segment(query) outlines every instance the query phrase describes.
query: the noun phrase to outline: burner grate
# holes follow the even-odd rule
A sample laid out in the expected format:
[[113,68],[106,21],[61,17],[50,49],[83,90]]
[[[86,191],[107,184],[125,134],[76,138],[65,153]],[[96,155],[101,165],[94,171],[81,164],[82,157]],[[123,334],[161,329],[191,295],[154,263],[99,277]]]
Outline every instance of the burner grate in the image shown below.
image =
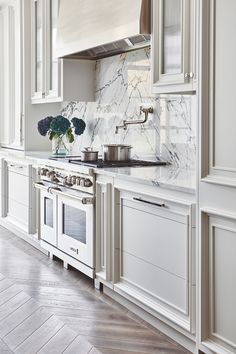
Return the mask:
[[102,168],[129,167],[139,167],[158,166],[162,166],[167,165],[167,163],[163,161],[153,161],[137,160],[133,159],[128,161],[103,161],[101,158],[96,161],[85,162],[80,159],[68,159],[68,162],[74,164],[82,165],[91,167]]

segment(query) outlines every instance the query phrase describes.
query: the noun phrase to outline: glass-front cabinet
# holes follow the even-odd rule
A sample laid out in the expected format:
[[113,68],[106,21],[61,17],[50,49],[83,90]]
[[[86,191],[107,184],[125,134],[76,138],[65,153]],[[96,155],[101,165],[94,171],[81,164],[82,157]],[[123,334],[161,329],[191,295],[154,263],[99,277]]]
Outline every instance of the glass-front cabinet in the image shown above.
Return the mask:
[[55,102],[60,101],[61,92],[60,91],[60,76],[61,60],[56,57],[55,51],[56,39],[57,23],[59,7],[59,0],[32,0],[32,10],[31,14],[32,24],[32,103],[51,102]]
[[195,67],[195,36],[196,36],[194,15],[195,11],[195,0],[157,0],[153,2],[153,24],[152,61],[153,83],[153,93],[169,93],[195,91],[196,72]]

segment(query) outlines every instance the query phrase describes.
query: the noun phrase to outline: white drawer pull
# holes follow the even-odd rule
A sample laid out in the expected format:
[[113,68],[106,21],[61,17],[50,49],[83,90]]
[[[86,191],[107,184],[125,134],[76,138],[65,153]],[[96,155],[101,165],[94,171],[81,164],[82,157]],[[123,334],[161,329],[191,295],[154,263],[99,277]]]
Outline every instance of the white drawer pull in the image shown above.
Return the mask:
[[141,198],[135,198],[134,196],[133,200],[148,204],[160,207],[166,207],[166,206],[163,202],[162,204],[149,201],[145,200]]

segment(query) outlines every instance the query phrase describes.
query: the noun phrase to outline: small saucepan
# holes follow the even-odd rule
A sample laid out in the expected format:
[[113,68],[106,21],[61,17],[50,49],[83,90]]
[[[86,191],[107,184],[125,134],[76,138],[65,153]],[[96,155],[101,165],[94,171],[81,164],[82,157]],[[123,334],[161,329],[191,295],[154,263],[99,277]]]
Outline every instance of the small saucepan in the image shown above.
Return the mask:
[[94,151],[91,147],[85,147],[81,152],[81,161],[88,162],[93,161],[97,161],[98,159],[98,153],[99,153],[98,151]]

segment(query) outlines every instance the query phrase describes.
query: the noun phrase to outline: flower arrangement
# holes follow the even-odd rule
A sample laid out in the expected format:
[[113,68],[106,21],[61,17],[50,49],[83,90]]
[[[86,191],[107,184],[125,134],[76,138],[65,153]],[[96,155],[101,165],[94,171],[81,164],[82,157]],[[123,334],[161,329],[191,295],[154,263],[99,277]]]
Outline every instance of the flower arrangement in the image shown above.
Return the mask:
[[52,141],[56,141],[54,152],[54,154],[65,154],[68,150],[63,139],[66,138],[69,143],[73,143],[75,139],[75,135],[77,136],[82,135],[86,127],[86,123],[81,119],[75,117],[70,120],[60,115],[55,117],[49,116],[43,119],[38,122],[38,130],[40,135],[44,136],[48,135],[49,139]]

